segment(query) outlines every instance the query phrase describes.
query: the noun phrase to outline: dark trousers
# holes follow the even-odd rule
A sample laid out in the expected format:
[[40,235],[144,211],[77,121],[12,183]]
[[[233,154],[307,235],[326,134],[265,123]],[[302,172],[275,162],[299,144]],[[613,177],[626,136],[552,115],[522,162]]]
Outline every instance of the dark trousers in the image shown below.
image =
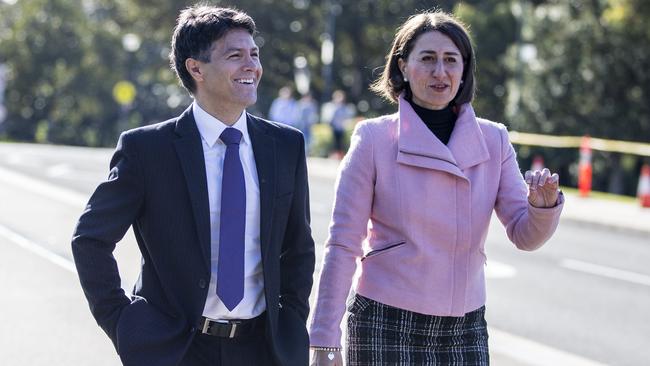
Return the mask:
[[234,338],[225,338],[202,334],[197,334],[194,338],[187,352],[179,365],[180,366],[276,366],[264,335],[264,328],[260,328],[250,335]]
[[340,130],[334,129],[333,132],[334,148],[335,152],[342,152],[343,150],[343,144],[344,130]]

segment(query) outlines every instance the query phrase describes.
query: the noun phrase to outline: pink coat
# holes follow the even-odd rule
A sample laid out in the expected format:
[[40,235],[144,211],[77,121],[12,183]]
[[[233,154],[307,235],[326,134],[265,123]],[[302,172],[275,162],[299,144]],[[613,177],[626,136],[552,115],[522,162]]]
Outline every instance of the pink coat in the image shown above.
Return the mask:
[[444,144],[435,137],[405,100],[400,97],[398,113],[361,122],[354,131],[350,149],[342,163],[338,176],[334,208],[310,331],[310,343],[315,346],[339,346],[341,337],[340,323],[345,312],[345,303],[357,265],[361,267],[355,292],[388,305],[424,314],[443,316],[461,316],[484,305],[486,300],[484,269],[486,258],[484,245],[493,209],[506,228],[508,238],[521,250],[535,250],[550,238],[557,227],[564,200],[562,194],[556,207],[543,209],[530,206],[527,201],[527,187],[522,177],[505,126],[476,117],[470,104],[462,105],[448,145]]

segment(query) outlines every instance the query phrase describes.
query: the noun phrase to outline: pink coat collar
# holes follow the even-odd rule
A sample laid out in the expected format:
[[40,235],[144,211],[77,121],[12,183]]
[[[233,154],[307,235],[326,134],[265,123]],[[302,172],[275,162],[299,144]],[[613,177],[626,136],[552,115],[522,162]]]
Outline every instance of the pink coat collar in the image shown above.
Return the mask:
[[398,151],[397,162],[425,168],[448,171],[450,173],[463,177],[462,170],[489,160],[490,156],[484,137],[470,103],[460,105],[460,112],[448,144],[444,144],[433,135],[406,100],[400,95],[399,102],[399,120]]

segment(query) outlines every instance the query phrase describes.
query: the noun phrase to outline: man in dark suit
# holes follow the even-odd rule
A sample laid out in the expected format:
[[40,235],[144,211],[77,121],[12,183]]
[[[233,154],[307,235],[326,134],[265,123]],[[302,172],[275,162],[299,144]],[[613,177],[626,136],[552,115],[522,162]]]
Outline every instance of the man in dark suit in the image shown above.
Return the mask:
[[[74,257],[81,283],[94,317],[113,342],[124,364],[141,366],[192,365],[307,365],[309,345],[306,324],[314,263],[314,246],[309,224],[308,186],[303,138],[297,130],[246,114],[245,108],[256,102],[256,89],[262,73],[258,48],[253,39],[255,24],[249,16],[236,10],[206,6],[196,6],[181,11],[172,40],[171,62],[181,82],[194,98],[194,102],[180,117],[122,133],[111,161],[109,178],[97,187],[77,225],[72,243]],[[131,225],[143,258],[141,272],[131,296],[127,297],[120,286],[120,278],[112,251]]]

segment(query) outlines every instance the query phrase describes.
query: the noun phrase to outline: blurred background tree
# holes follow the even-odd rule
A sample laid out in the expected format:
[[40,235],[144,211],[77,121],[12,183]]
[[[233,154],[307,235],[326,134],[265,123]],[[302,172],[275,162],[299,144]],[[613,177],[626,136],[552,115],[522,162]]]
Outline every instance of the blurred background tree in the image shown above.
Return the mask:
[[[514,130],[559,135],[589,135],[602,138],[646,142],[650,142],[650,106],[646,102],[650,95],[650,27],[647,21],[650,16],[650,2],[643,0],[556,0],[533,3],[519,2],[514,11],[519,22],[521,37],[512,45],[508,64],[513,75],[508,86],[509,94],[506,116]],[[634,192],[642,158],[614,153],[598,153],[594,162],[594,187],[616,193]],[[548,158],[568,179],[576,168],[576,150],[571,154],[561,150],[547,151]],[[575,180],[566,183],[575,184]]]
[[[265,115],[279,88],[288,85],[303,92],[309,88],[319,102],[327,101],[334,89],[343,89],[364,118],[392,112],[396,109],[370,92],[367,86],[378,76],[397,27],[413,13],[434,8],[455,12],[470,28],[477,53],[477,93],[474,106],[479,116],[506,123],[513,130],[559,135],[580,135],[645,142],[650,141],[650,106],[646,102],[650,92],[650,2],[643,0],[507,0],[426,1],[408,0],[243,0],[209,2],[216,5],[235,6],[249,13],[256,21],[260,32],[256,37],[265,71],[254,113]],[[95,146],[112,146],[121,130],[164,120],[178,114],[192,102],[169,68],[168,53],[172,30],[179,11],[195,1],[171,0],[0,0],[0,63],[7,71],[3,99],[8,114],[0,126],[1,139]],[[597,152],[594,161],[594,188],[633,194],[642,158]],[[535,154],[543,153],[550,168],[560,172],[565,184],[574,185],[573,171],[577,157],[576,149],[545,149],[522,146],[518,147],[521,166],[526,169]],[[128,99],[115,98],[114,89],[116,84],[132,86]]]
[[478,115],[494,121],[505,121],[505,107],[507,99],[507,82],[513,77],[513,73],[507,69],[506,64],[509,47],[517,41],[518,37],[517,22],[511,11],[511,3],[507,1],[495,0],[488,0],[484,1],[468,1],[456,6],[455,13],[469,25],[474,42],[477,60],[477,89],[476,98],[473,105]]

